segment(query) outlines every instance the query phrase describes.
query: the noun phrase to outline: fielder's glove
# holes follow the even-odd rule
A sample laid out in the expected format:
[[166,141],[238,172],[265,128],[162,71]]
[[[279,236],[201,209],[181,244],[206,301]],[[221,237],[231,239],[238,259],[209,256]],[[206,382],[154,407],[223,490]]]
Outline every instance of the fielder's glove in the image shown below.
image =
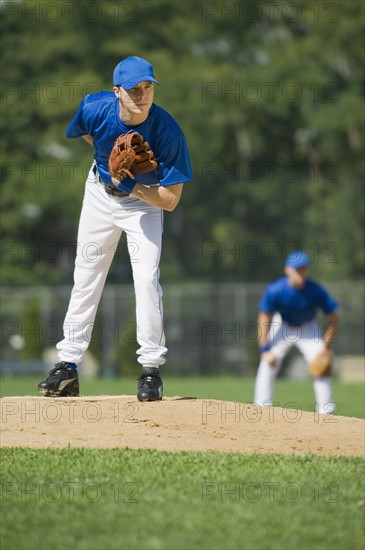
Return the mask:
[[[126,134],[121,134],[117,139],[109,156],[108,167],[113,182],[116,186],[126,178],[135,179],[134,175],[154,171],[157,167],[157,162],[154,157],[154,154],[146,140],[137,132],[131,132]],[[133,189],[135,182],[129,182],[128,188]]]
[[308,364],[308,370],[312,376],[317,377],[330,376],[331,372],[332,363],[333,357],[333,353],[329,350],[323,350],[318,354],[312,362]]

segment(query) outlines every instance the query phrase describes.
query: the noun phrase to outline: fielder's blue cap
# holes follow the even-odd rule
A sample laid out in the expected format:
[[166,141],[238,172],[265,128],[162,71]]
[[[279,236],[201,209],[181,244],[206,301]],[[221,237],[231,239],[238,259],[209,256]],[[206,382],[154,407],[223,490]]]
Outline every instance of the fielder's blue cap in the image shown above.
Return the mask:
[[308,256],[305,252],[301,251],[295,251],[288,255],[288,256],[285,263],[285,267],[291,267],[295,269],[297,269],[303,267],[308,267],[310,262]]
[[115,68],[113,75],[113,80],[114,86],[121,86],[127,90],[132,88],[141,82],[146,81],[151,81],[158,84],[154,74],[153,66],[146,60],[140,57],[134,56],[129,56],[120,62]]

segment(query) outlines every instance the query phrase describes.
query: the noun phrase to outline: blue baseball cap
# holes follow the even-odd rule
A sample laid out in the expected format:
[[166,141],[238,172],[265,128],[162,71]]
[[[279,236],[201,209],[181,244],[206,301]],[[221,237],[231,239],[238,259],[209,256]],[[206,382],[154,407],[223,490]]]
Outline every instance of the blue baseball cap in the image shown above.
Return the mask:
[[129,56],[123,60],[114,68],[113,79],[114,86],[121,86],[127,90],[132,88],[141,82],[146,81],[151,81],[158,84],[158,83],[155,77],[152,65],[146,60],[140,57],[134,56]]
[[288,255],[288,256],[285,263],[285,267],[291,267],[295,269],[297,269],[303,267],[308,267],[310,262],[308,256],[305,252],[301,251],[295,251]]

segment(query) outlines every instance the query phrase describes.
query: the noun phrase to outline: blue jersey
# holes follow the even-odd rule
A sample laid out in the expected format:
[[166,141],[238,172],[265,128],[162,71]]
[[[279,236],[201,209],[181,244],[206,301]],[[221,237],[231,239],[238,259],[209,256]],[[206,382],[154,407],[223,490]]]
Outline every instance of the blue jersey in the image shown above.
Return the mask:
[[338,304],[325,288],[310,279],[306,280],[305,286],[301,289],[296,289],[291,286],[288,281],[288,277],[285,276],[271,283],[267,288],[259,303],[259,311],[265,312],[273,314],[279,312],[283,320],[292,326],[298,326],[315,319],[317,310],[319,307],[326,315],[337,309]]
[[156,184],[167,186],[186,182],[192,179],[192,174],[189,154],[184,135],[181,129],[174,119],[163,109],[153,104],[150,109],[148,117],[145,122],[136,126],[126,125],[120,118],[120,105],[119,100],[113,92],[102,91],[98,93],[88,95],[83,99],[75,116],[67,130],[66,137],[73,138],[88,135],[93,136],[95,152],[94,156],[101,179],[107,184],[112,185],[111,177],[108,171],[108,159],[114,143],[118,136],[132,130],[138,131],[149,144],[158,163],[158,168],[152,172],[136,175],[136,182],[149,185]]

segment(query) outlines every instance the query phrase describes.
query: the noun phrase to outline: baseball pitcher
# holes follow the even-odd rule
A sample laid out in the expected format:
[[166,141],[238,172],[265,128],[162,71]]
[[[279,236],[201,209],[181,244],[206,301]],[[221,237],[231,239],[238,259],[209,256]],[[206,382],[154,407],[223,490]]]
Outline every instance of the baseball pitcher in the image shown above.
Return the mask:
[[120,237],[125,231],[129,252],[133,251],[132,267],[136,304],[137,340],[140,346],[137,352],[142,370],[138,383],[137,397],[141,401],[162,400],[163,385],[158,368],[167,361],[163,323],[162,291],[159,281],[159,267],[161,252],[164,210],[173,211],[179,203],[184,183],[192,179],[190,159],[185,137],[179,125],[169,113],[153,103],[156,80],[152,65],[142,57],[129,56],[115,67],[113,78],[114,86],[112,92],[107,91],[86,95],[65,134],[70,138],[83,137],[94,149],[94,159],[86,182],[84,199],[79,224],[73,288],[64,324],[64,339],[57,344],[59,361],[50,372],[48,378],[38,385],[39,391],[47,396],[79,396],[77,367],[90,343],[92,329],[103,288]]

